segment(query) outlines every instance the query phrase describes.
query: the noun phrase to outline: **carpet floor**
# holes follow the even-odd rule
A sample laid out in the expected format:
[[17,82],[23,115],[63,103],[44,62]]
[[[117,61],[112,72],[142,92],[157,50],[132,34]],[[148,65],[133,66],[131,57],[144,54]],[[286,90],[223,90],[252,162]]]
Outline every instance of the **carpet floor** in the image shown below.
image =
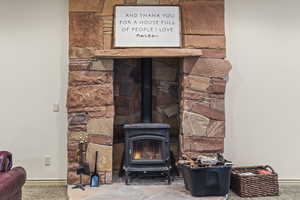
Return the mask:
[[[32,186],[24,186],[23,189],[23,200],[67,200],[67,187],[65,186],[41,186],[36,185]],[[236,195],[232,192],[229,196],[229,200],[300,200],[300,185],[282,185],[280,188],[280,196],[276,197],[251,198],[241,198]],[[141,188],[139,189],[143,190],[143,187],[147,187],[148,186],[140,186]],[[127,189],[130,189],[130,185],[129,187],[124,185]],[[100,195],[97,197],[101,197],[101,193],[97,195]],[[105,199],[101,198],[101,199],[106,200],[111,200],[109,199]],[[157,199],[155,200],[159,200],[161,199]],[[145,200],[147,199],[146,197]]]
[[42,186],[36,185],[32,186],[30,185],[26,185],[23,187],[22,196],[23,194],[22,200],[67,200],[67,186],[58,186],[48,185],[50,186],[40,185]]

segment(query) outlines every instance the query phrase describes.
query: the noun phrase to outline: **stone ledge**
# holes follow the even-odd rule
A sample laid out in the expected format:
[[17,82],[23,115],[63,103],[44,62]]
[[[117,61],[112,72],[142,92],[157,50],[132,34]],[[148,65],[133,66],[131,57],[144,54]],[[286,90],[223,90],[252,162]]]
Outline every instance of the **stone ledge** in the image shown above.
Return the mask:
[[198,57],[203,55],[202,50],[200,49],[196,49],[176,48],[128,48],[126,49],[121,49],[101,50],[96,50],[95,53],[95,57],[108,58],[133,58],[152,57]]

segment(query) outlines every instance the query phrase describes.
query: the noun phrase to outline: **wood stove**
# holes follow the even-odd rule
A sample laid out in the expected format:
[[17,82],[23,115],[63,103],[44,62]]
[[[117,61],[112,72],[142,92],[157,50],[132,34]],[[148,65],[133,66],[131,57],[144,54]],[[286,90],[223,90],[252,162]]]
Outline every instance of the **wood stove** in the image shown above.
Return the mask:
[[149,174],[153,173],[165,175],[167,177],[169,185],[171,183],[170,174],[171,165],[170,164],[170,149],[169,132],[170,126],[167,124],[151,123],[152,119],[152,58],[142,58],[141,62],[142,84],[141,88],[142,92],[141,107],[141,117],[142,123],[124,125],[125,137],[125,153],[123,170],[125,170],[125,183],[129,185],[129,178],[132,173],[140,173]]

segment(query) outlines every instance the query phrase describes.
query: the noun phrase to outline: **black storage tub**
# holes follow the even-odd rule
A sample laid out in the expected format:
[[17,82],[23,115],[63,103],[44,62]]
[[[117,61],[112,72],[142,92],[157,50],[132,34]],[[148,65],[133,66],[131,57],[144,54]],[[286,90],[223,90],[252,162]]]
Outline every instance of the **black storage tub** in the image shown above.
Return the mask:
[[230,189],[230,183],[231,171],[232,165],[225,165],[209,167],[205,167],[191,168],[187,165],[183,165],[182,168],[183,177],[184,177],[185,188],[190,191],[192,196],[200,197],[207,196],[224,196],[228,194]]

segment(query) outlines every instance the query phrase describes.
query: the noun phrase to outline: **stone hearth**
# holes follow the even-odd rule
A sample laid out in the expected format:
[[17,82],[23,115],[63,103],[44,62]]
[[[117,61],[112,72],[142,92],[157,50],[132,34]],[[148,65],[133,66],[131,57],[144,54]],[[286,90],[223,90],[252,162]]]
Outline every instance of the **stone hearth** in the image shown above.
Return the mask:
[[[81,136],[86,136],[88,141],[87,160],[93,170],[95,151],[99,151],[98,170],[101,177],[101,183],[107,184],[112,183],[112,175],[113,169],[119,169],[123,150],[122,132],[120,128],[122,124],[139,122],[140,118],[138,60],[133,52],[139,51],[148,52],[154,52],[146,49],[123,49],[121,54],[115,55],[116,50],[112,50],[113,10],[113,5],[171,4],[170,5],[180,5],[182,13],[182,35],[183,43],[180,52],[173,49],[172,53],[154,56],[163,58],[153,58],[153,118],[154,122],[163,122],[171,125],[172,149],[177,158],[184,154],[196,156],[202,153],[212,153],[223,152],[224,148],[225,126],[225,114],[224,101],[227,76],[231,68],[230,63],[225,60],[224,0],[142,0],[70,0],[70,12],[69,83],[67,103],[69,124],[68,129],[68,184],[79,183],[79,177],[76,173],[77,161],[77,147]],[[89,176],[84,176],[84,182],[89,184]]]
[[138,185],[132,185],[129,187],[121,183],[115,183],[112,185],[105,185],[98,188],[93,188],[87,187],[86,191],[78,190],[73,190],[69,185],[68,190],[68,195],[70,200],[96,200],[100,199],[111,200],[142,200],[146,199],[167,200],[226,200],[226,197],[192,197],[189,192],[185,190],[183,182],[178,180],[171,185],[165,185],[165,183],[154,183],[153,181],[151,185],[143,183]]

